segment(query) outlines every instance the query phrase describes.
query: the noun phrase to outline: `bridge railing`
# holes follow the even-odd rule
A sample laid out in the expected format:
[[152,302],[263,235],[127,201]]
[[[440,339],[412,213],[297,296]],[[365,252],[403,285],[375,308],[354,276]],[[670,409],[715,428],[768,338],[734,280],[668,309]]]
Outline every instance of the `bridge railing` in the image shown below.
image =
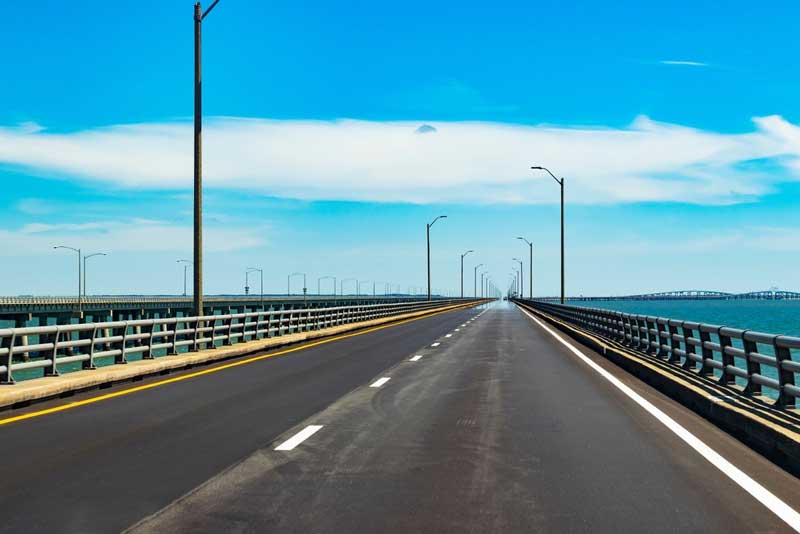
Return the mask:
[[363,304],[347,306],[313,307],[197,317],[181,317],[0,329],[0,384],[14,384],[14,373],[39,369],[44,369],[44,376],[55,376],[61,373],[83,369],[95,369],[98,364],[125,364],[130,360],[147,359],[249,341],[364,321],[472,301],[469,299],[443,299],[434,301],[414,301],[394,303]]
[[747,395],[764,395],[775,399],[775,405],[782,407],[795,407],[800,390],[797,384],[797,376],[800,372],[800,338],[646,315],[632,314],[602,309],[555,304],[533,300],[518,300],[522,303],[572,324],[593,332],[607,339],[697,373],[730,387],[737,393]]

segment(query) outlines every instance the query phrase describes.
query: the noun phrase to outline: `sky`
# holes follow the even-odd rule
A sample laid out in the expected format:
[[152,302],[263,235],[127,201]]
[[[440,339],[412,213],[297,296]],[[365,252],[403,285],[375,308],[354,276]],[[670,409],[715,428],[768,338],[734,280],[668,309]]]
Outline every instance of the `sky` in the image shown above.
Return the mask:
[[[688,289],[741,292],[775,287],[799,291],[800,239],[800,123],[797,21],[800,5],[793,2],[548,2],[274,2],[222,0],[203,23],[205,293],[242,294],[247,267],[263,268],[265,293],[285,293],[289,272],[307,272],[309,291],[315,292],[319,276],[361,280],[365,289],[420,291],[425,284],[425,223],[446,214],[431,230],[433,289],[459,295],[460,257],[465,250],[464,292],[471,295],[476,264],[504,291],[518,257],[523,260],[528,294],[528,248],[517,235],[534,242],[534,295],[556,295],[559,287],[559,185],[531,166],[543,165],[565,179],[567,292],[572,295],[615,295]],[[76,293],[75,255],[52,246],[64,245],[108,254],[88,259],[88,294],[177,294],[183,290],[183,260],[192,255],[193,1],[144,0],[134,3],[30,0],[5,4],[0,22],[0,66],[0,295],[68,295]]]

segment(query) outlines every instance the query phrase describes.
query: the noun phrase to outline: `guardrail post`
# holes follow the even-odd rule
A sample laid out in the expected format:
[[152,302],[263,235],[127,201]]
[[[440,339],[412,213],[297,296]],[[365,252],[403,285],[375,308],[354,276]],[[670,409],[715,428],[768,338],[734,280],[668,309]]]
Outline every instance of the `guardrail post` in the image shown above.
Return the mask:
[[52,337],[52,351],[50,352],[51,364],[48,366],[44,367],[44,376],[58,376],[59,374],[57,366],[58,346],[59,338],[60,340],[61,326],[56,324],[56,330]]
[[656,335],[658,344],[656,355],[657,358],[664,359],[668,357],[667,342],[668,338],[667,335],[666,320],[662,318],[657,318],[655,322],[657,331]]
[[232,333],[232,328],[234,324],[234,320],[233,314],[231,310],[229,310],[228,318],[223,320],[223,325],[227,334],[227,338],[224,340],[223,345],[225,346],[229,346],[233,344]]
[[762,389],[761,385],[754,382],[752,378],[754,374],[760,374],[761,370],[760,362],[751,360],[750,354],[759,352],[758,351],[757,343],[746,339],[747,331],[742,333],[743,343],[743,348],[745,355],[748,377],[748,382],[744,390],[745,394],[752,395],[759,395],[762,393]]
[[696,355],[696,346],[689,342],[689,338],[694,338],[694,330],[691,326],[687,326],[685,320],[681,324],[681,330],[683,334],[686,356],[682,366],[683,369],[690,370],[696,369],[696,362],[688,355]]
[[[154,334],[156,331],[156,320],[152,318],[152,323],[149,325],[147,325],[147,330],[148,340],[147,347],[142,354],[142,359],[154,359],[153,350],[154,338]],[[139,331],[141,332],[141,327],[139,327]]]
[[735,360],[733,356],[726,353],[726,348],[732,346],[731,337],[722,333],[722,332],[725,327],[720,327],[717,332],[719,340],[721,358],[723,366],[722,372],[720,377],[717,382],[724,385],[729,385],[735,382],[735,376],[730,375],[727,370],[728,366],[735,367]]
[[115,355],[115,364],[128,364],[125,352],[126,347],[127,343],[128,329],[128,321],[124,321],[122,328],[122,338],[119,344],[120,355]]
[[9,385],[14,384],[12,368],[13,360],[13,351],[16,340],[16,333],[12,331],[12,333],[9,337],[0,339],[2,348],[4,348],[8,350],[6,357],[4,358],[5,362],[6,370],[0,373],[0,384]]
[[792,361],[790,348],[780,345],[778,340],[783,336],[776,336],[773,340],[773,345],[777,363],[778,376],[781,387],[780,393],[776,404],[781,407],[793,407],[797,404],[795,397],[785,391],[785,386],[795,386],[795,375],[794,371],[784,368],[783,362],[788,361]]
[[681,343],[679,337],[678,325],[673,324],[672,320],[668,320],[669,343],[670,349],[670,354],[668,360],[669,363],[680,364],[680,357],[675,351],[681,350]]
[[706,363],[707,359],[713,360],[713,351],[706,347],[706,343],[711,343],[710,333],[702,329],[702,326],[699,330],[699,332],[701,343],[701,352],[703,360],[700,367],[699,374],[706,376],[713,375],[713,368]]
[[90,343],[88,353],[89,359],[83,362],[82,363],[82,369],[87,370],[96,370],[96,367],[94,363],[95,342],[96,336],[97,338],[98,327],[94,326],[91,331],[91,335],[86,338],[90,339]]

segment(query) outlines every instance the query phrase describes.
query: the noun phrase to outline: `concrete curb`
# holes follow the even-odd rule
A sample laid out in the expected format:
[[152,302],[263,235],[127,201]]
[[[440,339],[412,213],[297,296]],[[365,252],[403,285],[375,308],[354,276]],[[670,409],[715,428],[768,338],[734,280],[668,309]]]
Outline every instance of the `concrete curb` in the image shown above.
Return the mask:
[[82,370],[54,377],[44,377],[21,382],[13,385],[0,386],[0,411],[23,407],[35,402],[70,396],[77,392],[110,387],[115,384],[123,382],[137,381],[149,376],[168,374],[173,371],[178,371],[262,352],[289,345],[324,338],[377,326],[480,305],[482,302],[439,307],[387,317],[310,331],[247,342],[205,350],[130,362],[123,365],[111,365],[92,370]]
[[633,350],[523,304],[516,303],[566,334],[599,353],[629,373],[692,410],[795,476],[800,476],[800,414],[789,412],[772,407],[759,398],[741,395],[734,389],[720,385],[714,381],[651,356]]

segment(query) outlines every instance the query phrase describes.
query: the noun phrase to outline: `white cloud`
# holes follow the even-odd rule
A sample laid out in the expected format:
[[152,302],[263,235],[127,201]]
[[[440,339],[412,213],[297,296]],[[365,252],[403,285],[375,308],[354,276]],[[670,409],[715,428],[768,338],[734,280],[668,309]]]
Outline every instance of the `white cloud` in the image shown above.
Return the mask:
[[[538,203],[558,200],[549,179],[528,169],[535,164],[545,165],[566,178],[571,203],[678,201],[701,203],[728,203],[752,199],[771,191],[774,185],[800,172],[800,129],[777,116],[755,118],[755,131],[738,134],[724,134],[653,121],[642,116],[627,128],[571,128],[541,125],[530,126],[482,122],[454,122],[286,121],[226,118],[207,119],[204,131],[204,184],[214,188],[247,190],[286,198],[418,202],[513,203]],[[101,182],[125,188],[189,190],[192,183],[192,125],[180,122],[113,126],[64,134],[0,127],[0,162],[27,167],[40,174]],[[780,176],[759,171],[752,161],[776,158]],[[436,129],[425,135],[414,135],[423,123]]]
[[[16,230],[0,229],[0,256],[25,256],[51,254],[54,245],[66,245],[92,252],[99,251],[108,253],[121,252],[145,252],[166,251],[185,252],[192,249],[192,227],[180,226],[163,221],[139,219],[114,221],[96,221],[78,224],[29,223]],[[264,245],[263,229],[250,227],[240,228],[207,227],[204,231],[204,247],[207,252],[227,252]]]
[[690,66],[697,67],[706,67],[710,65],[703,62],[683,60],[663,60],[658,63],[666,65]]

